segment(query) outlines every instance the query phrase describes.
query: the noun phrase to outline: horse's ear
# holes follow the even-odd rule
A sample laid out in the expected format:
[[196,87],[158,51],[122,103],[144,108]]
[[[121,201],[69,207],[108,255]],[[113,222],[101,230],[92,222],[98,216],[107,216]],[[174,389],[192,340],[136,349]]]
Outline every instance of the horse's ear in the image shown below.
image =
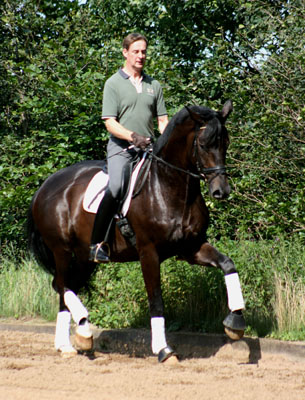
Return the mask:
[[228,117],[233,110],[233,104],[231,100],[228,100],[224,105],[221,112],[220,113],[223,120],[225,122]]
[[201,115],[192,110],[191,109],[189,106],[185,106],[185,107],[188,112],[190,116],[195,122],[199,122],[200,123],[202,122],[202,118]]

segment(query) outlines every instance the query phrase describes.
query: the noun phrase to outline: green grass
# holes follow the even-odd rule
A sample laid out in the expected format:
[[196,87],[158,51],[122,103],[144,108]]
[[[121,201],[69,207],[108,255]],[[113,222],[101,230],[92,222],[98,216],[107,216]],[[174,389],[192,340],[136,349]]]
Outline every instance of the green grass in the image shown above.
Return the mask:
[[[305,256],[301,240],[294,238],[278,238],[272,241],[259,241],[245,240],[233,241],[224,239],[214,244],[219,250],[232,258],[236,264],[240,277],[246,304],[245,316],[248,326],[245,334],[253,336],[278,338],[288,340],[305,340]],[[222,321],[228,312],[226,302],[226,291],[222,272],[213,268],[205,268],[170,259],[163,263],[161,269],[166,322],[168,330],[184,330],[223,333]],[[89,290],[83,290],[80,296],[90,312],[90,321],[103,328],[149,327],[149,317],[146,293],[139,263],[110,264],[99,266],[89,285]],[[0,258],[0,317],[39,317],[49,320],[55,320],[58,309],[58,298],[51,286],[52,278],[31,259],[25,259],[13,250]]]
[[300,278],[293,280],[291,276],[287,274],[283,276],[276,275],[275,276],[275,293],[273,305],[277,323],[277,328],[273,336],[278,336],[290,340],[301,340],[305,338],[305,288],[304,279]]
[[55,320],[58,310],[58,297],[51,286],[52,278],[41,269],[33,259],[21,259],[17,257],[8,256],[0,258],[0,317],[5,318],[11,317],[15,318],[30,317],[39,317],[49,321]]
[[305,340],[305,260],[304,243],[298,236],[287,239],[282,237],[267,241],[262,240],[258,241],[242,240],[237,243],[233,241],[225,241],[218,243],[218,249],[229,255],[234,261],[240,274],[241,281],[246,303],[245,315],[247,319],[248,326],[247,333],[258,336],[270,336],[275,338],[297,340]]

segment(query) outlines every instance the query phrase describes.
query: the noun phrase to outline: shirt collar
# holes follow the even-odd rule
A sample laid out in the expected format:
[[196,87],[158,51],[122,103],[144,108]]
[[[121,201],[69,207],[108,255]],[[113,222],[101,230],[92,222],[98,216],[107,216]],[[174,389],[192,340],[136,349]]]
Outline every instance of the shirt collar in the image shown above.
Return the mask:
[[124,72],[122,68],[119,69],[119,74],[125,79],[129,79],[130,76]]
[[[126,73],[124,72],[122,68],[119,69],[119,73],[124,79],[128,79],[131,77]],[[144,78],[146,74],[143,72],[142,73],[142,77]]]

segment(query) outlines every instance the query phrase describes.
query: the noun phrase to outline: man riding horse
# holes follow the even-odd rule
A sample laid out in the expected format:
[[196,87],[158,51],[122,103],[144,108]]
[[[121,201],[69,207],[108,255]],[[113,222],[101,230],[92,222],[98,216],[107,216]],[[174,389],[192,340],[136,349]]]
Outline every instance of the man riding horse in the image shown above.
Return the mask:
[[[227,289],[229,313],[223,322],[227,333],[233,340],[243,335],[246,325],[242,312],[244,304],[238,273],[232,260],[208,243],[206,233],[209,223],[209,212],[201,192],[200,180],[206,180],[212,198],[223,199],[229,195],[230,189],[225,164],[230,137],[224,124],[234,107],[229,99],[219,112],[202,106],[185,107],[168,121],[160,84],[142,72],[146,59],[147,39],[140,34],[131,34],[123,41],[123,54],[126,60],[126,65],[110,78],[105,84],[102,116],[111,135],[108,145],[108,172],[110,176],[109,184],[96,217],[83,208],[83,199],[88,185],[92,178],[103,169],[104,162],[91,160],[78,163],[57,171],[46,180],[33,196],[28,216],[28,234],[30,247],[40,262],[54,277],[52,285],[59,295],[59,310],[56,323],[55,348],[63,354],[76,354],[70,340],[70,322],[72,317],[77,326],[75,338],[77,346],[83,350],[92,349],[93,338],[89,323],[88,312],[78,297],[78,292],[88,281],[95,268],[95,262],[120,262],[140,261],[148,299],[151,322],[151,349],[161,363],[175,354],[167,343],[165,329],[164,307],[162,295],[160,266],[163,261],[174,256],[193,265],[211,266],[219,268],[223,271]],[[153,120],[156,116],[161,134],[150,153],[150,163],[138,194],[132,198],[126,217],[135,235],[135,243],[125,237],[117,225],[113,231],[113,240],[107,242],[109,228],[122,196],[121,189],[122,179],[139,149],[144,150],[150,143],[153,132]]]
[[123,40],[123,55],[126,61],[124,67],[117,72],[107,80],[104,88],[102,117],[105,121],[106,128],[110,134],[107,149],[109,184],[95,218],[91,241],[89,260],[96,262],[109,262],[108,246],[105,241],[110,224],[114,215],[118,210],[118,202],[121,196],[121,186],[124,168],[135,158],[138,149],[144,150],[151,142],[150,138],[154,135],[153,119],[157,118],[159,131],[162,134],[168,122],[168,118],[164,102],[162,90],[159,82],[147,75],[143,71],[146,59],[147,39],[139,33],[131,33]]

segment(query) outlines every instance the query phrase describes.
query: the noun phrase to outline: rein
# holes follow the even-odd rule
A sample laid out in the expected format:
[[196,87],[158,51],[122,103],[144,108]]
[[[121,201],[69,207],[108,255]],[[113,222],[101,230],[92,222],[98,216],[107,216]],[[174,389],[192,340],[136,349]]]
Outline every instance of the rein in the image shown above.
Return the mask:
[[207,181],[209,183],[215,178],[219,175],[226,175],[226,167],[223,165],[212,167],[207,168],[203,167],[198,154],[198,149],[197,138],[201,128],[196,129],[193,145],[194,149],[193,155],[194,155],[196,159],[196,167],[199,173],[199,174],[194,173],[188,170],[181,168],[169,163],[163,159],[157,156],[151,152],[148,153],[149,157],[153,158],[167,166],[173,169],[186,174],[200,180],[207,180],[206,175],[216,173],[216,175]]
[[[141,183],[135,192],[132,197],[136,197],[140,193],[145,182],[153,159],[160,162],[170,168],[183,173],[197,179],[206,181],[210,184],[218,175],[226,175],[226,166],[222,165],[207,168],[203,167],[199,157],[198,150],[198,145],[197,140],[200,130],[206,127],[200,127],[195,130],[195,135],[193,145],[194,149],[193,154],[196,160],[196,167],[199,174],[194,173],[190,171],[176,166],[170,163],[159,157],[152,152],[152,145],[146,150],[147,156],[147,161],[143,171],[141,171],[139,176]],[[113,156],[118,154],[123,153],[135,147],[134,145],[130,145],[129,147],[124,149],[113,155]],[[206,175],[212,174],[215,173],[215,175],[209,179],[207,179]]]
[[182,172],[195,178],[199,179],[203,179],[206,178],[202,175],[196,174],[188,170],[183,169],[174,165],[169,163],[163,159],[157,156],[152,153],[150,153],[149,156],[153,158],[167,166],[171,168],[180,172]]

